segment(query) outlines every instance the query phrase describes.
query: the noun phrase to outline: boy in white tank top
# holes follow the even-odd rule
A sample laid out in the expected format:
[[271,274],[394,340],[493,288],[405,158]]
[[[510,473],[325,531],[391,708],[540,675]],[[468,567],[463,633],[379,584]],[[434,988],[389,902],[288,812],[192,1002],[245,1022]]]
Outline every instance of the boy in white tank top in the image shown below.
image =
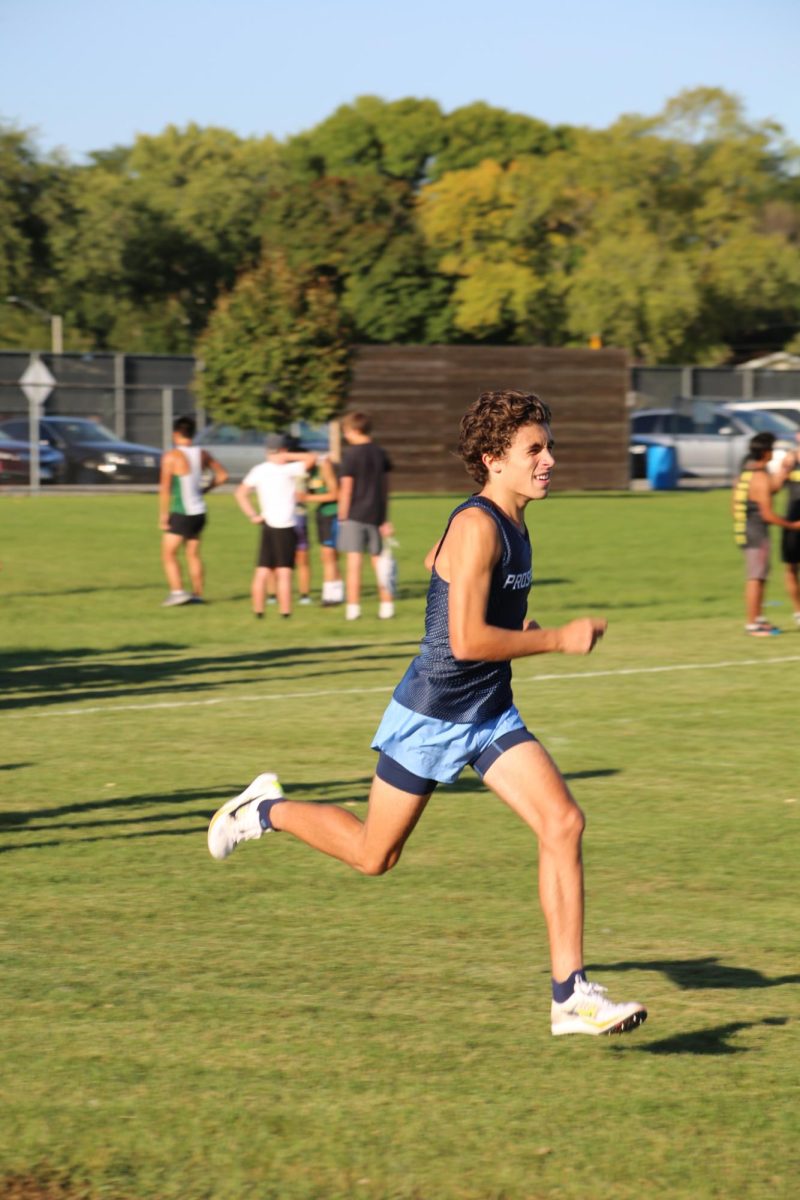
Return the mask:
[[[206,507],[204,492],[227,481],[227,472],[206,450],[192,445],[197,425],[193,417],[185,416],[176,419],[173,425],[173,449],[164,454],[161,465],[159,526],[162,532],[162,562],[170,591],[162,606],[168,607],[190,603],[203,603],[204,572],[200,549],[200,536],[206,521]],[[185,547],[186,560],[192,591],[186,591],[183,587],[178,553],[181,546]],[[211,470],[212,482],[203,486],[203,470]]]

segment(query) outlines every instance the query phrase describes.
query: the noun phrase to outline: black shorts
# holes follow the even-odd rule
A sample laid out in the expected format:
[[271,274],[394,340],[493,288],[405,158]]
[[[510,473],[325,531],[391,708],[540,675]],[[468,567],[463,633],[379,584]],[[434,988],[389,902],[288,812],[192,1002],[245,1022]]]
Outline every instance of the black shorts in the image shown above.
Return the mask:
[[262,530],[258,561],[257,566],[264,568],[294,568],[295,560],[297,545],[297,534],[294,527],[284,528],[274,528],[264,524]]
[[207,514],[188,514],[171,512],[168,519],[169,532],[188,540],[198,540],[206,523]]
[[326,514],[318,510],[316,515],[317,531],[320,545],[331,548],[336,548],[336,544],[338,524],[337,515],[334,513]]
[[[794,530],[782,529],[781,552],[781,557],[783,562],[787,564],[800,564],[800,531]],[[800,517],[795,517],[794,519],[800,519]]]

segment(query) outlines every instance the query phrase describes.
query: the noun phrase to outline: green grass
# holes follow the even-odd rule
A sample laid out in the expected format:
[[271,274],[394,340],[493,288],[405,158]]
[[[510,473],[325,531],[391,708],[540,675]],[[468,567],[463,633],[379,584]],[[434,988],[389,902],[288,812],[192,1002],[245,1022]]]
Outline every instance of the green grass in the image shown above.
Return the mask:
[[[531,726],[554,753],[587,814],[587,960],[614,995],[647,1001],[651,1018],[625,1039],[551,1038],[546,940],[536,900],[536,846],[528,831],[469,775],[434,797],[397,870],[380,880],[362,878],[286,837],[243,847],[227,864],[213,863],[204,846],[208,815],[260,770],[276,768],[292,796],[350,804],[361,813],[374,760],[368,741],[421,633],[425,583],[421,560],[452,504],[447,497],[409,497],[396,502],[402,592],[395,622],[378,622],[370,588],[359,625],[346,625],[340,610],[298,609],[290,622],[251,620],[247,595],[255,537],[228,496],[214,496],[205,546],[211,605],[164,611],[154,498],[138,496],[0,498],[2,639],[0,873],[4,915],[0,975],[3,1014],[0,1197],[57,1200],[488,1200],[794,1197],[799,1159],[798,773],[794,734],[800,635],[753,641],[743,637],[741,564],[731,538],[726,493],[556,497],[529,510],[537,579],[530,611],[547,624],[589,611],[608,614],[610,631],[593,657],[526,660],[515,665],[515,697]],[[790,613],[776,576],[769,613],[788,630]]]

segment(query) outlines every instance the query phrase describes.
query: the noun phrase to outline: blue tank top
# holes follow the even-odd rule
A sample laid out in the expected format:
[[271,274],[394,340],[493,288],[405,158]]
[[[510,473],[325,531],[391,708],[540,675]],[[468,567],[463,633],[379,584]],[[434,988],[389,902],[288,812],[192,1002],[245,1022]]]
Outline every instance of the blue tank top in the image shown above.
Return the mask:
[[[479,723],[498,714],[513,704],[510,661],[495,662],[456,660],[451,652],[449,638],[449,584],[438,575],[434,562],[427,598],[424,638],[418,655],[412,662],[394,692],[394,699],[407,708],[433,718],[458,723]],[[442,543],[455,516],[467,508],[479,508],[494,519],[501,539],[502,553],[492,573],[486,616],[487,624],[507,629],[521,630],[527,611],[527,599],[532,580],[532,561],[530,541],[526,529],[521,530],[487,498],[475,495],[451,513]]]

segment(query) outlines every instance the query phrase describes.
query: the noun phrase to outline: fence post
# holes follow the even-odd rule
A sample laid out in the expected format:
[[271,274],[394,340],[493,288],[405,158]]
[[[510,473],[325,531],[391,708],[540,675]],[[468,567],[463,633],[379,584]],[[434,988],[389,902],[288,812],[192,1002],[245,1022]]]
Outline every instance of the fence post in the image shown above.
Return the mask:
[[41,478],[40,471],[40,440],[41,436],[39,424],[43,406],[37,394],[29,397],[29,443],[30,447],[29,466],[29,485],[31,493],[38,493],[40,489]]
[[694,369],[690,366],[686,366],[681,369],[681,394],[685,397],[693,399],[694,395]]
[[126,401],[125,378],[125,355],[117,352],[114,356],[114,412],[115,432],[120,439],[125,439],[126,431]]
[[170,449],[172,445],[172,434],[174,403],[174,390],[172,387],[162,388],[162,438],[163,448],[165,451]]

